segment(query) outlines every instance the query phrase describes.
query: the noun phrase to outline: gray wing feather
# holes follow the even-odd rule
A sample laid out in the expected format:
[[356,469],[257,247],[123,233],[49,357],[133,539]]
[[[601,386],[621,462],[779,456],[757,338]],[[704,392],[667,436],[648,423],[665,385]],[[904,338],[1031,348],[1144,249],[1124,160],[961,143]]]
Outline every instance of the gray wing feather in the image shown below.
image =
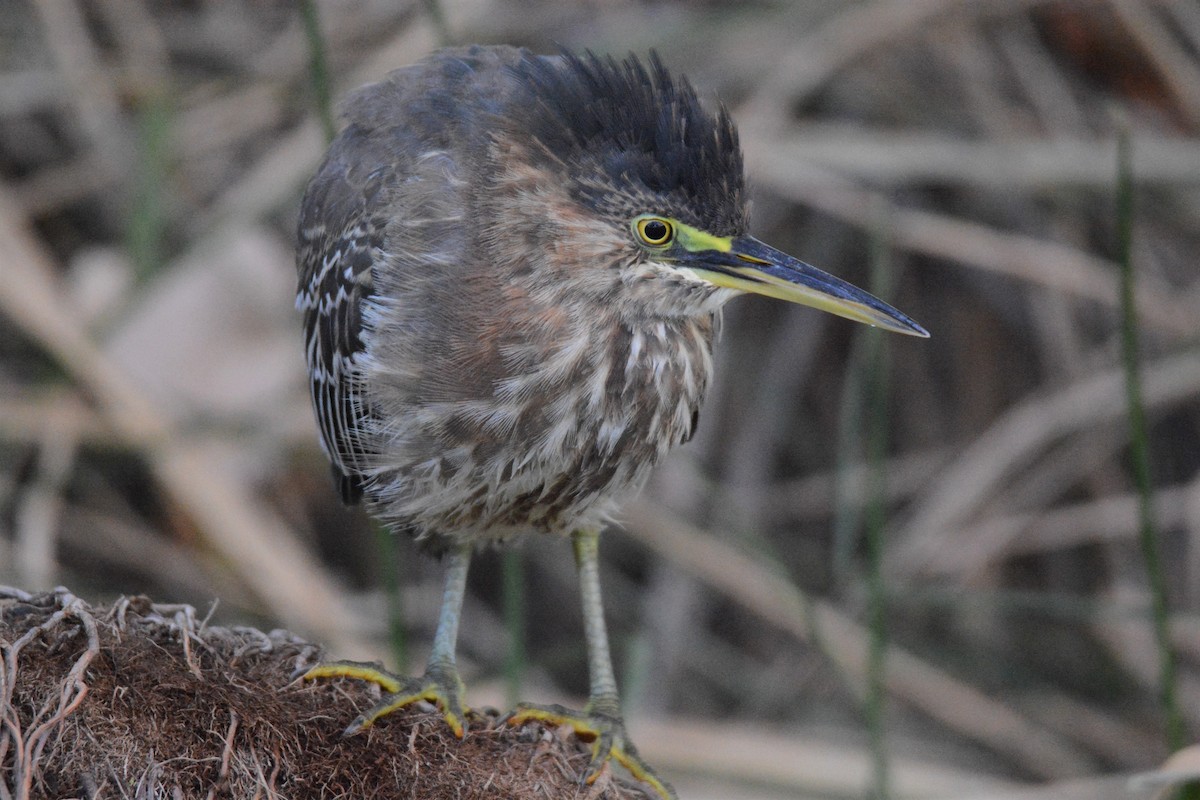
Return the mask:
[[[372,448],[382,424],[375,419],[362,378],[366,361],[378,355],[399,371],[414,359],[416,347],[390,333],[380,355],[369,351],[372,323],[369,308],[378,303],[377,291],[388,304],[408,307],[394,314],[420,315],[429,298],[412,298],[460,255],[464,188],[455,176],[464,169],[450,154],[463,161],[478,156],[462,143],[485,144],[487,116],[482,110],[507,88],[505,67],[521,59],[521,52],[511,48],[467,48],[447,51],[420,64],[392,72],[382,81],[360,89],[347,100],[344,116],[348,121],[307,190],[300,209],[297,262],[299,281],[296,305],[302,311],[312,398],[323,444],[348,503],[360,498],[364,474],[380,462]],[[394,416],[398,409],[389,407],[382,412]]]
[[372,268],[381,253],[383,228],[378,189],[382,176],[379,170],[361,177],[348,165],[346,155],[355,152],[353,131],[346,131],[310,185],[302,204],[299,227],[297,308],[302,311],[311,396],[323,444],[347,502],[356,501],[361,493],[360,469],[369,455],[363,431],[369,411],[364,405],[357,368],[365,352],[362,315],[363,302],[371,295],[374,281]]

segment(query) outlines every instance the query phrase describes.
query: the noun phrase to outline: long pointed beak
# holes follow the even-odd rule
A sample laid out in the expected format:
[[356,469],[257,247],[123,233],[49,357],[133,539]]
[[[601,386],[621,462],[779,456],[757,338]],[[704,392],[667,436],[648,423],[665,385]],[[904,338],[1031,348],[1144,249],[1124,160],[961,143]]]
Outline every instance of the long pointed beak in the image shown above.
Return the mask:
[[752,237],[744,236],[728,240],[729,249],[709,249],[691,252],[681,264],[714,285],[767,296],[812,307],[853,320],[899,333],[928,338],[929,332],[913,319],[867,292],[830,274],[786,254]]

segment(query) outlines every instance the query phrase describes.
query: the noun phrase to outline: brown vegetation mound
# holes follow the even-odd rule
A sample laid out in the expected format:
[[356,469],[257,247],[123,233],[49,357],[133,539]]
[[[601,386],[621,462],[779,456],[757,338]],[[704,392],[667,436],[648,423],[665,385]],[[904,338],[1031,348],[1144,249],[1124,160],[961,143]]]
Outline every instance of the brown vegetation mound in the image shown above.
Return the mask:
[[276,797],[435,798],[572,797],[579,795],[614,799],[641,796],[603,773],[595,786],[581,790],[576,781],[589,760],[583,745],[533,724],[516,731],[498,725],[495,712],[474,716],[467,738],[457,741],[437,714],[414,711],[392,715],[362,735],[344,739],[339,734],[359,711],[374,703],[374,688],[351,680],[302,685],[289,679],[292,672],[317,660],[320,649],[286,632],[208,626],[190,606],[155,604],[145,597],[123,598],[108,607],[94,609],[64,589],[36,596],[0,587],[0,649],[4,658],[0,684],[0,797]]

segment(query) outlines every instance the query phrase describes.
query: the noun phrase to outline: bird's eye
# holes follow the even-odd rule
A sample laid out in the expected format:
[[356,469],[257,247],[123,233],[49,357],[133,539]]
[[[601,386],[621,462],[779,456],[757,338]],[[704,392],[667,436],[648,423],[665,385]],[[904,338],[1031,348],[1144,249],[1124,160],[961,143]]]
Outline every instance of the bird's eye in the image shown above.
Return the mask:
[[637,218],[635,226],[636,231],[641,241],[650,246],[660,247],[669,243],[674,235],[674,226],[667,220],[657,217],[649,216]]

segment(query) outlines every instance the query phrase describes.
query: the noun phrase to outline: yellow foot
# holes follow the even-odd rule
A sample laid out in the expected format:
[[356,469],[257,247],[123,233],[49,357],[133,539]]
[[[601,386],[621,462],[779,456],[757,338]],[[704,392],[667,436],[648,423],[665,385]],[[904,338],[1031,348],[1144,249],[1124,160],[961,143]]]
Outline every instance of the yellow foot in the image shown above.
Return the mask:
[[574,711],[559,705],[538,705],[522,703],[503,720],[510,726],[519,726],[531,721],[536,721],[552,726],[569,726],[580,740],[591,743],[591,760],[580,782],[589,785],[594,782],[607,761],[613,759],[626,768],[633,777],[649,787],[664,800],[679,800],[670,785],[660,778],[646,762],[642,760],[626,732],[623,719],[619,716],[593,710]]
[[436,705],[456,737],[462,739],[466,731],[466,707],[461,703],[466,691],[454,666],[431,664],[424,675],[418,678],[400,676],[385,670],[380,664],[349,661],[333,661],[319,664],[303,673],[301,678],[306,681],[318,679],[342,677],[367,681],[378,685],[386,694],[375,706],[355,719],[343,732],[343,736],[351,736],[369,727],[383,717],[422,700]]

